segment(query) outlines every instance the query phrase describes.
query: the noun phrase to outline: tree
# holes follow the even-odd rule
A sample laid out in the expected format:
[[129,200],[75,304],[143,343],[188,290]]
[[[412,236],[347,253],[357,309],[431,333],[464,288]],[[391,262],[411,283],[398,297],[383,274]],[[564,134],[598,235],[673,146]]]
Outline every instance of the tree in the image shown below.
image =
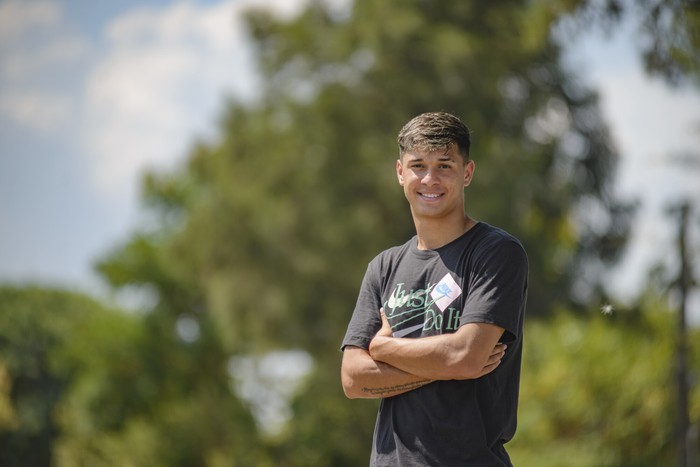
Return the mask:
[[[596,264],[615,259],[626,237],[630,208],[614,199],[608,187],[617,159],[598,111],[596,96],[561,65],[559,47],[548,33],[553,19],[534,3],[513,1],[499,2],[355,1],[349,11],[334,10],[323,2],[311,2],[299,17],[283,22],[262,11],[252,11],[248,19],[261,70],[262,99],[250,105],[232,101],[221,123],[220,139],[194,146],[187,164],[170,173],[153,173],[146,176],[144,202],[161,223],[154,231],[138,235],[103,259],[100,269],[113,286],[151,287],[159,301],[149,315],[166,343],[176,321],[184,315],[213,330],[209,338],[230,355],[249,355],[272,350],[302,348],[314,357],[316,365],[305,390],[294,402],[295,417],[286,434],[277,440],[276,455],[284,455],[288,465],[354,465],[365,460],[375,406],[368,402],[362,412],[343,399],[337,377],[340,354],[338,350],[365,266],[376,252],[411,237],[414,228],[392,170],[398,153],[393,140],[402,124],[420,111],[448,110],[462,117],[473,129],[477,177],[467,196],[471,214],[505,228],[524,240],[531,262],[530,311],[536,316],[573,301],[579,306],[596,295]],[[317,441],[329,437],[327,426],[336,426],[347,447]],[[341,426],[348,416],[363,420],[361,428]],[[593,212],[597,221],[592,227],[583,221]]]
[[[29,286],[23,287],[1,286],[0,292],[0,398],[2,410],[0,420],[0,463],[4,466],[39,466],[51,464],[54,448],[63,431],[56,416],[62,401],[70,391],[76,375],[76,359],[89,359],[94,352],[103,345],[102,339],[116,335],[126,343],[136,329],[134,320],[109,310],[88,297],[75,293]],[[103,423],[112,425],[120,423],[119,413],[137,400],[127,386],[122,386],[117,393],[113,387],[109,405],[101,409],[99,415]],[[123,351],[113,356],[116,366],[122,362]],[[92,334],[90,339],[84,338],[88,332]],[[68,357],[69,348],[74,356]],[[99,384],[108,384],[107,380]]]
[[[665,296],[649,288],[631,307],[609,307],[609,314],[596,313],[585,316],[560,312],[550,320],[533,320],[528,323],[523,364],[527,368],[522,378],[519,432],[509,449],[515,465],[559,466],[644,466],[673,465],[676,457],[676,436],[674,427],[675,389],[671,383],[674,371],[675,324]],[[700,390],[696,387],[691,394],[690,405],[693,417],[700,415]],[[696,372],[700,354],[696,347],[691,358]],[[692,339],[697,339],[698,330],[694,330]]]
[[[144,404],[137,410],[116,430],[104,430],[99,427],[89,437],[81,430],[73,430],[64,445],[75,457],[64,456],[67,465],[94,465],[96,458],[107,465],[146,465],[181,466],[203,465],[212,466],[235,464],[245,466],[269,465],[258,441],[259,434],[251,412],[235,394],[229,369],[229,353],[224,351],[212,318],[204,313],[201,295],[194,286],[179,280],[176,267],[170,267],[172,259],[163,254],[164,245],[155,236],[136,236],[122,248],[117,260],[101,265],[101,271],[112,283],[121,285],[148,284],[156,296],[154,308],[143,316],[143,333],[132,349],[139,358],[138,379],[129,384],[142,388]],[[84,409],[85,403],[78,401],[68,414]],[[96,415],[88,408],[86,417]],[[79,429],[82,424],[71,424]]]
[[581,30],[587,29],[592,25],[610,34],[622,21],[630,21],[636,28],[638,50],[647,72],[652,76],[659,76],[672,86],[689,85],[700,86],[700,4],[695,0],[641,0],[637,1],[625,0],[578,0],[569,2],[545,2],[543,8],[548,9],[551,15],[568,18],[568,41],[575,40]]
[[[315,0],[296,18],[282,21],[263,11],[251,11],[248,19],[261,71],[261,98],[251,103],[229,102],[216,141],[195,144],[186,163],[172,172],[146,174],[143,203],[154,220],[103,257],[97,269],[113,288],[140,288],[154,298],[144,314],[126,315],[74,293],[32,288],[0,288],[0,457],[2,465],[207,465],[359,465],[366,463],[377,402],[345,400],[339,382],[340,344],[367,261],[380,250],[409,238],[415,230],[392,170],[398,153],[393,140],[404,121],[422,111],[445,110],[461,116],[473,129],[477,177],[467,193],[470,213],[521,237],[530,256],[531,281],[520,431],[510,449],[518,465],[559,465],[577,458],[581,465],[659,465],[670,460],[669,334],[653,296],[614,317],[586,316],[601,290],[596,271],[621,253],[633,209],[610,193],[616,157],[593,93],[560,63],[562,37],[549,34],[562,15],[617,21],[627,4],[610,0],[603,2],[456,2],[356,0],[346,11]],[[246,401],[233,388],[241,358],[300,348],[313,357],[314,368],[291,401],[293,418],[282,433],[265,436]],[[645,2],[638,3],[658,41],[651,44],[649,66],[674,82],[697,77],[697,9],[693,1]],[[697,414],[700,404],[694,392],[690,408]],[[551,316],[552,324],[532,317]]]
[[81,294],[44,288],[2,286],[0,292],[0,458],[2,466],[83,466],[106,465],[162,466],[223,465],[265,465],[265,453],[256,448],[258,435],[252,416],[233,393],[227,373],[226,359],[206,337],[199,344],[157,337],[161,331],[150,318],[110,309]]

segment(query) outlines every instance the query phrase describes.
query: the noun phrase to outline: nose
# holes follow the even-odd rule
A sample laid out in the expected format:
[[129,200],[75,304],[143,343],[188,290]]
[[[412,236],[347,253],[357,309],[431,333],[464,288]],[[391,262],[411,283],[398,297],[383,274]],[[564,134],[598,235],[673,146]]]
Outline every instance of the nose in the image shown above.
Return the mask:
[[425,175],[423,177],[421,181],[422,184],[430,186],[431,185],[435,185],[439,183],[439,179],[435,171],[435,169],[429,169],[425,171]]

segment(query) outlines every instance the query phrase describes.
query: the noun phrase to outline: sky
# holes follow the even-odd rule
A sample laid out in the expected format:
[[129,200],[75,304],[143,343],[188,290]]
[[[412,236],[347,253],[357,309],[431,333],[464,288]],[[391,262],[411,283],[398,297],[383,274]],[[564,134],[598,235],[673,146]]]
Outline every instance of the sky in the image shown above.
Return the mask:
[[[146,169],[168,169],[182,162],[195,141],[216,137],[217,121],[227,97],[255,99],[255,66],[240,14],[248,5],[266,5],[285,18],[297,13],[304,0],[143,1],[45,0],[0,0],[0,282],[46,284],[76,289],[99,295],[107,292],[92,268],[95,261],[124,241],[145,221],[139,198],[140,177]],[[632,31],[622,28],[607,40],[594,31],[582,37],[568,53],[568,61],[601,96],[601,107],[622,158],[614,184],[619,195],[641,202],[628,253],[619,266],[609,272],[611,288],[622,300],[633,297],[645,280],[647,269],[658,260],[674,266],[675,220],[664,213],[668,204],[685,196],[700,201],[700,90],[672,89],[658,79],[650,79],[642,71]],[[678,163],[678,155],[688,156],[696,162],[691,168]],[[347,8],[348,0],[333,0],[338,8]],[[700,324],[700,310],[696,310],[695,321]]]

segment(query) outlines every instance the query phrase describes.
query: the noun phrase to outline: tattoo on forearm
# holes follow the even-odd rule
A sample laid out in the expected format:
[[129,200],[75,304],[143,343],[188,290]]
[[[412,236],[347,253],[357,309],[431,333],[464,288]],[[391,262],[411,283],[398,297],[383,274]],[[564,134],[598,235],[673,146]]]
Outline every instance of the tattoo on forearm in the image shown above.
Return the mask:
[[428,384],[431,380],[422,380],[418,381],[402,384],[386,387],[366,387],[362,388],[362,391],[368,393],[379,396],[393,393],[409,391]]

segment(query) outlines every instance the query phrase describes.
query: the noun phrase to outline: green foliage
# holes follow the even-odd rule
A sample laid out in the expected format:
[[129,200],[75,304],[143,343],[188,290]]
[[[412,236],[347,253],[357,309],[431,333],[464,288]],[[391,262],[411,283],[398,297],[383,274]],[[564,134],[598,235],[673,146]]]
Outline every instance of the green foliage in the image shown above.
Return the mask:
[[[53,464],[60,466],[153,466],[230,465],[232,459],[239,465],[257,466],[264,457],[255,447],[256,429],[251,415],[232,393],[226,368],[226,360],[207,339],[192,345],[156,337],[159,331],[149,319],[108,310],[92,300],[79,294],[36,288],[1,287],[0,292],[0,445],[0,463],[4,466],[37,466]],[[174,336],[171,328],[167,335]]]
[[[228,387],[229,379],[198,344],[164,344],[165,336],[156,336],[148,316],[128,315],[110,310],[79,294],[45,289],[2,287],[0,291],[0,455],[1,465],[116,466],[240,465],[263,466],[352,466],[366,463],[377,402],[345,400],[336,376],[341,352],[332,352],[316,359],[321,371],[314,372],[293,404],[294,418],[279,436],[267,440],[259,436],[250,416]],[[675,315],[666,307],[664,298],[648,293],[633,307],[616,309],[610,316],[591,310],[588,316],[561,311],[549,319],[530,319],[526,324],[519,429],[508,449],[517,466],[652,466],[673,464],[675,452],[674,403]],[[689,335],[691,372],[700,371],[699,330]],[[690,399],[691,421],[700,419],[700,388],[694,386]]]
[[[0,420],[0,464],[6,466],[48,465],[52,456],[52,451],[61,429],[56,418],[57,407],[76,381],[78,361],[89,361],[97,355],[110,358],[128,374],[129,369],[123,353],[114,343],[113,332],[118,336],[133,334],[135,322],[127,317],[109,311],[89,298],[74,293],[29,287],[24,289],[2,286],[0,292],[0,363],[3,416]],[[114,411],[124,410],[138,401],[128,386],[109,388],[110,380],[95,377],[94,383],[112,392],[115,397],[100,412],[100,422],[108,426],[118,424],[119,418]]]
[[[232,101],[221,119],[219,139],[195,145],[186,163],[172,172],[147,174],[144,179],[144,205],[153,218],[143,229],[105,255],[96,268],[113,288],[146,292],[154,301],[141,315],[114,312],[78,294],[33,288],[0,288],[0,465],[118,466],[350,466],[367,464],[377,402],[346,400],[339,384],[339,348],[367,262],[382,249],[407,240],[415,231],[395,175],[396,133],[409,118],[423,111],[446,110],[460,116],[472,128],[476,179],[467,192],[469,214],[510,231],[524,242],[530,259],[530,291],[519,430],[509,450],[518,465],[667,465],[673,457],[672,335],[669,316],[657,297],[648,296],[639,306],[607,316],[585,315],[598,300],[600,268],[616,260],[625,242],[633,208],[612,197],[610,186],[617,161],[594,94],[560,63],[560,46],[550,32],[561,16],[574,12],[585,17],[599,3],[570,0],[554,2],[456,2],[356,0],[347,15],[315,0],[296,18],[283,22],[262,11],[250,11],[248,22],[260,63],[262,98],[246,105]],[[250,406],[233,390],[235,359],[300,348],[314,359],[313,371],[290,401],[294,418],[274,437],[258,429]],[[697,17],[687,2],[659,6],[685,25],[690,40],[666,48],[681,63],[698,48],[690,27]],[[610,1],[604,16],[614,22],[621,14]],[[700,396],[692,397],[693,420],[700,416]],[[676,67],[691,76],[693,67]]]
[[[648,295],[633,308],[616,310],[612,315],[599,314],[583,317],[566,312],[558,313],[551,321],[532,320],[527,324],[520,403],[518,433],[508,448],[516,466],[653,466],[674,464],[676,452],[675,419],[675,316],[660,298]],[[695,387],[691,396],[692,420],[697,420],[700,415],[700,389]],[[694,373],[700,370],[700,349],[694,345],[691,361]],[[696,342],[700,332],[695,330],[689,341]]]
[[[473,129],[477,177],[467,193],[470,214],[511,231],[525,242],[531,263],[530,308],[532,315],[547,315],[554,307],[572,303],[571,287],[585,291],[574,297],[580,302],[594,297],[597,267],[616,258],[626,236],[629,209],[611,196],[609,186],[616,160],[593,94],[560,65],[559,48],[546,32],[553,18],[536,4],[517,2],[356,1],[347,15],[338,14],[321,2],[311,2],[300,16],[284,23],[260,10],[249,13],[249,26],[260,62],[262,99],[248,105],[231,102],[221,122],[219,140],[195,146],[187,164],[170,173],[148,174],[145,183],[145,202],[159,223],[114,250],[98,267],[114,287],[146,287],[158,297],[148,319],[158,331],[151,339],[168,349],[176,321],[186,315],[212,331],[206,336],[219,353],[231,355],[254,355],[278,349],[303,349],[316,360],[308,389],[293,401],[294,420],[274,442],[271,456],[283,455],[287,465],[318,465],[322,456],[334,465],[364,464],[376,405],[345,402],[338,382],[339,346],[367,263],[378,251],[408,239],[415,230],[394,173],[397,131],[410,117],[427,110],[448,110],[462,117]],[[327,424],[335,426],[348,447],[320,442],[328,436]],[[595,228],[586,227],[590,212],[596,213]],[[361,429],[343,419],[362,420]]]

